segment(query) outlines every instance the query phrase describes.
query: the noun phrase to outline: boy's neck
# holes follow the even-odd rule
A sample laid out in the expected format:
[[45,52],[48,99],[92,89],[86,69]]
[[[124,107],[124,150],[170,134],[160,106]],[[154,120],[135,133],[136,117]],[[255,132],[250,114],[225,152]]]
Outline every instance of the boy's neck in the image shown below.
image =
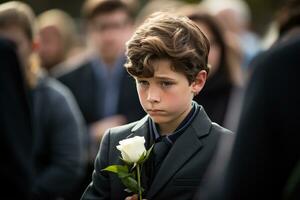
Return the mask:
[[190,106],[190,107],[178,116],[177,119],[173,120],[172,122],[166,123],[161,123],[157,125],[159,125],[159,129],[160,135],[165,136],[165,135],[169,135],[173,133],[181,123],[187,116],[191,110],[192,108],[192,106]]

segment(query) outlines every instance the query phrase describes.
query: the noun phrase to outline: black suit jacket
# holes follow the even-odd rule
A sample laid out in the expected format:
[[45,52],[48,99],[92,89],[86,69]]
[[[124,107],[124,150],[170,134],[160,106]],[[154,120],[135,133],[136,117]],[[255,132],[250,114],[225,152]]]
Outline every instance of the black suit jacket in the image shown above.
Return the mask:
[[[148,199],[163,200],[168,199],[177,200],[188,200],[192,198],[200,182],[211,158],[216,148],[220,135],[225,134],[229,137],[232,135],[230,131],[221,127],[216,124],[211,122],[202,106],[198,114],[192,123],[177,140],[164,160],[151,185],[144,198]],[[148,115],[141,120],[124,126],[109,129],[103,138],[98,155],[95,162],[95,169],[93,175],[93,180],[83,195],[82,199],[112,199],[119,200],[131,195],[123,191],[125,188],[115,174],[100,171],[107,166],[114,164],[122,164],[120,160],[120,154],[116,147],[120,140],[130,137],[141,136],[148,138],[149,134],[148,127]]]
[[[222,183],[208,191],[202,190],[202,193],[208,193],[204,199],[200,194],[198,200],[237,200],[270,199],[275,200],[284,199],[285,191],[297,163],[299,164],[300,156],[300,136],[299,132],[300,116],[299,78],[300,70],[300,37],[276,45],[255,59],[253,63],[254,70],[245,94],[241,116],[235,142],[229,164],[224,176]],[[298,176],[298,188],[295,187],[289,199],[300,199],[300,181]],[[222,166],[222,162],[217,164]]]
[[[88,124],[99,120],[103,117],[99,109],[103,103],[103,99],[99,93],[103,93],[101,86],[97,79],[96,74],[93,70],[91,62],[88,62],[70,72],[57,78],[65,85],[70,88],[76,99],[85,119]],[[135,82],[133,78],[129,76],[124,67],[124,69],[122,73],[122,77],[120,83],[120,92],[118,101],[117,114],[123,115],[127,118],[128,122],[132,122],[137,120],[141,118],[145,114],[139,102],[136,90]]]
[[1,159],[0,170],[0,179],[2,183],[0,191],[1,198],[14,199],[29,199],[32,182],[32,174],[33,160],[32,147],[33,141],[32,122],[30,109],[30,105],[28,101],[27,91],[25,84],[21,67],[13,43],[4,39],[0,38],[0,120],[0,155]]

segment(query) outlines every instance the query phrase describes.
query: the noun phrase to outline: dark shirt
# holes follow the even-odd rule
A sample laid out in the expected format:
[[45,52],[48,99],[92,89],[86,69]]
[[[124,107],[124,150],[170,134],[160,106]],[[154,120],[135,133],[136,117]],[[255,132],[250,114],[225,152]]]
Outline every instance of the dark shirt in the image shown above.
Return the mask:
[[146,183],[144,183],[148,186],[150,186],[152,182],[164,159],[165,158],[175,142],[190,125],[199,111],[199,106],[198,108],[194,102],[193,101],[191,110],[189,113],[176,129],[174,132],[169,134],[165,136],[160,135],[158,126],[150,117],[149,120],[149,131],[150,135],[149,139],[148,144],[154,144],[152,156],[151,155],[145,167],[146,169],[146,176],[148,177]]
[[[180,124],[173,133],[167,134],[167,136],[162,136],[160,135],[158,125],[154,123],[154,121],[150,118],[149,117],[150,123],[149,123],[150,125],[149,129],[151,137],[152,138],[154,138],[155,143],[159,141],[163,138],[165,137],[168,142],[172,145],[174,144],[177,139],[191,123],[197,114],[199,110],[196,106],[194,102],[192,104],[192,108],[188,115],[186,117]],[[152,140],[153,142],[153,139]]]

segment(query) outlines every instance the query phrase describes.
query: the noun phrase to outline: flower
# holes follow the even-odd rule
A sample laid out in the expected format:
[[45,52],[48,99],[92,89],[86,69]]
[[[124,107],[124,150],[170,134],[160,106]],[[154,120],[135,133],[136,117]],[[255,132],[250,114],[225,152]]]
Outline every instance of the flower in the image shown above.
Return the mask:
[[138,194],[139,199],[142,200],[142,194],[144,190],[141,186],[141,171],[143,163],[147,160],[153,148],[153,144],[149,150],[146,150],[144,145],[145,141],[144,137],[138,136],[134,136],[136,137],[126,139],[119,141],[119,145],[115,147],[121,152],[122,159],[125,165],[110,165],[102,170],[116,173],[123,183],[127,188],[125,191],[130,192],[134,192],[132,193]]
[[120,145],[119,145],[116,147],[121,153],[123,160],[129,163],[137,163],[141,157],[141,156],[146,154],[147,151],[146,150],[144,145],[145,141],[144,137],[138,136],[134,136],[136,137],[126,139],[119,142]]

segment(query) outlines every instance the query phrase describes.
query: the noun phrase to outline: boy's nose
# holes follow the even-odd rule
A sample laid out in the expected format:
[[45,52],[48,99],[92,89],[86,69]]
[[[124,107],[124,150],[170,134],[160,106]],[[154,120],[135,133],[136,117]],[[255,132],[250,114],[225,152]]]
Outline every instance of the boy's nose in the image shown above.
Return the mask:
[[160,102],[160,98],[159,91],[157,89],[153,88],[150,87],[148,91],[147,100],[148,101],[151,103]]

